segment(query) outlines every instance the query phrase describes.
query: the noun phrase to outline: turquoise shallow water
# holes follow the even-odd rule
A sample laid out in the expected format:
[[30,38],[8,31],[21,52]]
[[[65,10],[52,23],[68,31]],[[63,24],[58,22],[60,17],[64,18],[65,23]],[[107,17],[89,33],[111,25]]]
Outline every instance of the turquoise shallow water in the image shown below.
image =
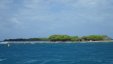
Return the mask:
[[40,44],[36,43],[38,44],[10,44],[10,47],[9,47],[5,44],[0,44],[0,64],[113,64],[113,43],[71,43],[65,44],[67,43],[63,43],[59,44],[61,43],[53,44],[49,43],[43,44],[45,43]]

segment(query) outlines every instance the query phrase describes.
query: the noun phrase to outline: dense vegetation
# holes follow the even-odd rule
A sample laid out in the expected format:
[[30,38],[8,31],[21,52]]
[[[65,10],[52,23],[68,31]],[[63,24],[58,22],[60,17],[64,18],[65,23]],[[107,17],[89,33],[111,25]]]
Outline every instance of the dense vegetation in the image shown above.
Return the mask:
[[3,41],[48,41],[48,38],[31,38],[27,39],[19,38],[17,39],[6,39]]
[[94,35],[84,36],[80,37],[76,36],[62,35],[52,35],[47,38],[36,38],[22,39],[6,39],[3,41],[100,41],[113,40],[111,38],[105,35]]
[[91,35],[87,36],[83,36],[81,39],[84,41],[100,41],[107,40],[111,40],[111,38],[107,36],[103,35]]
[[64,35],[51,35],[51,37],[50,35],[48,39],[51,41],[78,41],[79,40],[78,36],[74,36]]

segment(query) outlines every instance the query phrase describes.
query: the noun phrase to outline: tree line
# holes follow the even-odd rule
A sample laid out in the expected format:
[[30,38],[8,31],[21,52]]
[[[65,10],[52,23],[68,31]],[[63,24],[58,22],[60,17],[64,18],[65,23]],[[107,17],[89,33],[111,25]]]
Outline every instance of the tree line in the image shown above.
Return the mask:
[[81,37],[77,36],[63,35],[52,35],[47,38],[30,38],[26,39],[22,38],[12,39],[6,39],[3,41],[100,41],[113,40],[111,38],[105,35],[93,35],[83,36]]

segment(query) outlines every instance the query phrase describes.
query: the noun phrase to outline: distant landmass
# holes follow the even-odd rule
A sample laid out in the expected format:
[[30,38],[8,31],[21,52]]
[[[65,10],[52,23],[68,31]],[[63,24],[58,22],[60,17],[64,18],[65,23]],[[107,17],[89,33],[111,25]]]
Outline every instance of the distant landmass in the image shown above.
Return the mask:
[[6,39],[3,41],[111,41],[113,39],[106,35],[93,35],[83,36],[81,37],[77,36],[63,35],[52,35],[47,38],[27,38],[29,39],[23,38],[10,39]]

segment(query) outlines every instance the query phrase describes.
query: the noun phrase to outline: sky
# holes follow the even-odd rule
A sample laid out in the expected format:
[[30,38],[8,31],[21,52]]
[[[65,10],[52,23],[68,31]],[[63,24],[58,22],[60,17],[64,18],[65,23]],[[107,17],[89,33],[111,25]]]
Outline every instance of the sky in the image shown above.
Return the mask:
[[0,40],[12,38],[23,38],[42,37],[46,37],[50,35],[57,34],[64,34],[76,36],[83,36],[87,35],[98,34],[107,35],[113,38],[113,0],[0,0]]

